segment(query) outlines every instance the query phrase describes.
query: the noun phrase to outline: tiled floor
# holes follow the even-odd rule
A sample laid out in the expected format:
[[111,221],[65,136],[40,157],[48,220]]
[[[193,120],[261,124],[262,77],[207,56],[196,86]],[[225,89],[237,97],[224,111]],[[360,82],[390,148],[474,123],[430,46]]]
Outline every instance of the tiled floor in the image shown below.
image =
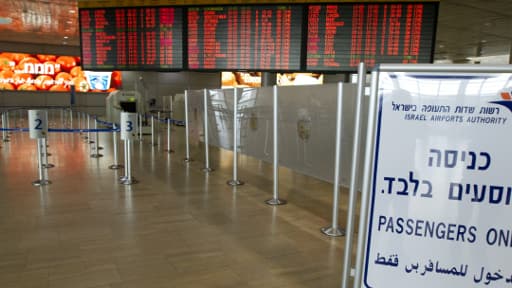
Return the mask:
[[[13,133],[9,143],[3,143],[0,149],[0,287],[45,288],[90,288],[231,287],[340,287],[341,279],[344,238],[329,238],[319,232],[319,228],[330,223],[331,211],[332,185],[282,169],[280,173],[280,195],[290,202],[286,206],[272,207],[263,203],[272,195],[272,170],[270,166],[246,157],[240,157],[239,178],[247,184],[233,188],[225,184],[231,177],[232,153],[211,148],[211,164],[216,170],[208,175],[203,172],[200,149],[192,149],[194,162],[184,164],[183,127],[175,127],[175,154],[165,153],[165,137],[158,139],[160,146],[152,147],[148,135],[143,142],[135,142],[133,148],[133,176],[141,182],[131,186],[120,185],[117,180],[125,171],[106,168],[113,163],[110,135],[100,134],[104,157],[99,159],[91,158],[90,144],[86,144],[78,133],[52,133],[49,138],[50,162],[56,166],[48,171],[52,184],[39,189],[30,183],[37,178],[36,142],[28,138],[28,133]],[[347,194],[344,190],[341,196],[340,223],[345,224]]]

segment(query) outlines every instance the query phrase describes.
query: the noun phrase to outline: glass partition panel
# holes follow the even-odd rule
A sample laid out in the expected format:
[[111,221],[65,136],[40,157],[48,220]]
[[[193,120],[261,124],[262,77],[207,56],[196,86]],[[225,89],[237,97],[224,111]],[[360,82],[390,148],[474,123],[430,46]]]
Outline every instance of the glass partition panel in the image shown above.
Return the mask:
[[240,131],[239,135],[240,139],[240,152],[246,155],[251,156],[266,162],[272,163],[273,155],[273,87],[264,87],[260,88],[249,88],[239,89],[239,107]]
[[[337,83],[319,86],[285,87],[279,88],[279,118],[280,164],[291,169],[329,182],[333,182],[334,170],[336,123]],[[352,154],[353,129],[356,94],[356,84],[343,84],[343,126],[341,158],[341,183],[345,185],[349,184],[350,166]]]

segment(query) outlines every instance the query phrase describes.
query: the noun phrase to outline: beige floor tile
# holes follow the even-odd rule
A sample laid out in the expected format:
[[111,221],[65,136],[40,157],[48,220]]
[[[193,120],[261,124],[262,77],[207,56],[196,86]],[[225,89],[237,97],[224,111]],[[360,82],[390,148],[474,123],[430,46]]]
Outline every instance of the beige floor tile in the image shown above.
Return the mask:
[[[227,186],[226,181],[232,178],[231,169],[232,153],[211,148],[211,162],[216,170],[208,174],[203,173],[202,150],[192,146],[194,162],[183,164],[183,146],[180,142],[175,154],[169,155],[161,150],[165,147],[151,147],[147,141],[134,143],[133,165],[132,174],[141,182],[131,186],[119,185],[117,179],[124,171],[113,171],[107,168],[112,162],[110,135],[100,139],[105,157],[98,159],[89,158],[90,150],[78,134],[68,135],[51,134],[49,140],[52,156],[49,160],[57,166],[47,172],[53,184],[37,189],[30,184],[37,176],[37,165],[35,157],[35,143],[25,134],[19,133],[12,136],[13,141],[0,148],[0,177],[9,181],[0,181],[0,287],[27,288],[225,288],[235,287],[265,288],[339,287],[344,238],[329,238],[319,232],[320,228],[330,224],[332,185],[294,173],[284,168],[280,171],[280,193],[289,201],[288,205],[277,207],[267,206],[264,201],[272,196],[272,166],[241,155],[239,177],[247,183],[238,187]],[[345,223],[346,191],[341,193],[340,223]],[[177,128],[177,139],[182,136],[183,128]]]

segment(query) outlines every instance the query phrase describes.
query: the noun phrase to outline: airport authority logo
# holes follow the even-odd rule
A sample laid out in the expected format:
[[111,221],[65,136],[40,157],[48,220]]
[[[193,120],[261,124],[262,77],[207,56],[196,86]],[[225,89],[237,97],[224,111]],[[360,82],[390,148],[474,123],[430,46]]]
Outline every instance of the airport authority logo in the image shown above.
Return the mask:
[[499,93],[501,100],[495,101],[490,102],[490,103],[497,104],[503,106],[507,108],[512,112],[512,87],[501,89]]

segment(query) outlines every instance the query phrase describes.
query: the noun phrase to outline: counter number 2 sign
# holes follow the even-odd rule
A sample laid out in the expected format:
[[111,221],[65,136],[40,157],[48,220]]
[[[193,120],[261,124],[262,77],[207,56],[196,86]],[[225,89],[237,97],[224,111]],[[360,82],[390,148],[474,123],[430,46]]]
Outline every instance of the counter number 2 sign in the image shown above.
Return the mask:
[[29,130],[30,138],[33,139],[39,139],[46,138],[48,133],[48,115],[46,110],[30,110],[28,111],[29,121]]

